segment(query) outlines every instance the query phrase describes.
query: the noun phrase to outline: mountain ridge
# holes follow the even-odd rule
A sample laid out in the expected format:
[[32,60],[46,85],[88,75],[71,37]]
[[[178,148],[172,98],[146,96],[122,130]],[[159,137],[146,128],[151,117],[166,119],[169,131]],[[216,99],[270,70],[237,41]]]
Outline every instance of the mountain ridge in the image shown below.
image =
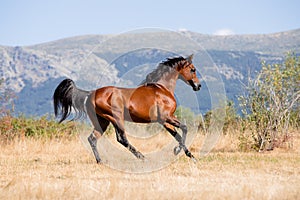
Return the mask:
[[[300,47],[297,45],[300,41],[300,28],[298,29],[291,30],[265,34],[247,34],[221,35],[217,35],[205,34],[189,31],[181,31],[177,32],[196,41],[201,43],[205,49],[210,50],[238,50],[247,51],[259,50],[261,48],[255,48],[255,47],[243,44],[242,45],[236,44],[238,42],[233,42],[235,40],[242,41],[242,43],[260,43],[264,40],[269,40],[266,45],[265,49],[269,49],[274,46],[274,41],[278,41],[281,46],[288,45],[288,51],[299,51]],[[61,45],[62,43],[73,44],[77,41],[81,43],[88,44],[96,44],[94,42],[102,42],[106,39],[118,36],[118,35],[111,34],[101,35],[94,34],[90,35],[83,35],[70,37],[44,43],[34,45],[26,46],[26,47],[35,49],[37,48],[39,49],[51,46],[57,44]],[[222,40],[224,45],[223,47],[218,43]],[[275,46],[275,48],[272,52],[278,51],[278,47]],[[67,47],[70,48],[74,48],[74,44]],[[281,43],[288,41],[288,44],[283,44]],[[228,46],[224,46],[231,43],[232,42],[232,44]],[[143,33],[136,33],[139,34],[145,34]],[[152,33],[145,33],[148,34],[154,34]],[[285,49],[282,50],[285,51]]]

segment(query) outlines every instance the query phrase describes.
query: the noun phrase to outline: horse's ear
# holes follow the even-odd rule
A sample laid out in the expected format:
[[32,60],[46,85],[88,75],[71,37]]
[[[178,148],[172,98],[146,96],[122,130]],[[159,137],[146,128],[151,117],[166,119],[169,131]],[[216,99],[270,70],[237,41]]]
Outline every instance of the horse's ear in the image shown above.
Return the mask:
[[194,54],[192,54],[185,59],[190,63],[192,63],[192,61]]

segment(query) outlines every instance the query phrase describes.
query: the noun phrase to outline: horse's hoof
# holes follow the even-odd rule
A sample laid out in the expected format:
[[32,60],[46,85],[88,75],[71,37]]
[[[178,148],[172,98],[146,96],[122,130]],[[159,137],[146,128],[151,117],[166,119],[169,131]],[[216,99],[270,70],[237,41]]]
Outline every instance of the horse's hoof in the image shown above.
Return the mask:
[[191,160],[195,163],[197,163],[197,159],[193,156],[192,155]]
[[145,159],[145,157],[142,153],[138,152],[137,151],[136,156],[137,158],[143,160]]
[[179,154],[182,148],[183,147],[178,146],[174,148],[174,154],[177,155]]
[[102,164],[103,164],[102,160],[96,160],[97,164],[101,165]]

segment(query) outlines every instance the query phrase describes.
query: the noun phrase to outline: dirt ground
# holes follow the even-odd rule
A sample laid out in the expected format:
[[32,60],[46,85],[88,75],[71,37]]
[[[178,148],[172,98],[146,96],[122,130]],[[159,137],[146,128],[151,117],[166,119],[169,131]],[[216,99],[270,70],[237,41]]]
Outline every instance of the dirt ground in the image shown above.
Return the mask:
[[[192,144],[191,149],[198,159],[196,164],[183,155],[169,164],[158,169],[142,173],[126,172],[114,169],[106,164],[96,164],[93,156],[82,142],[82,138],[78,137],[68,141],[23,139],[15,141],[9,144],[2,144],[0,148],[0,199],[300,199],[300,155],[299,138],[295,138],[293,143],[290,147],[262,153],[252,152],[240,152],[233,148],[235,142],[229,137],[222,137],[214,150],[205,156],[199,157],[197,153],[203,139],[197,135]],[[131,139],[143,153],[147,148]],[[137,159],[121,147],[121,151],[133,159]],[[161,136],[160,140],[168,141],[171,137]],[[152,148],[160,148],[156,143]],[[162,153],[161,157],[166,156]]]

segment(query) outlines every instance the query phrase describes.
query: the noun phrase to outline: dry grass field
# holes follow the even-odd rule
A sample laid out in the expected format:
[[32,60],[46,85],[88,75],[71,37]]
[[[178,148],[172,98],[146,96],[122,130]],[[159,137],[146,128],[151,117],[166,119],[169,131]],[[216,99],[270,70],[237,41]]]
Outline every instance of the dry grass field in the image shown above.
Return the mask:
[[[196,164],[183,156],[177,159],[167,166],[153,172],[141,173],[128,173],[113,169],[105,164],[97,165],[93,156],[87,149],[79,136],[69,140],[54,140],[23,139],[14,141],[7,144],[1,144],[0,151],[0,199],[300,199],[300,142],[299,133],[296,133],[288,148],[278,148],[273,151],[261,153],[253,152],[238,152],[235,136],[222,136],[214,150],[204,157],[197,156],[199,160]],[[164,144],[159,144],[155,141],[148,142],[146,146],[133,138],[129,138],[135,146],[143,152],[147,151],[147,148],[159,148]],[[197,134],[190,148],[195,155],[199,152],[203,137]],[[157,141],[170,141],[174,140],[169,135],[161,134]],[[134,159],[125,149],[123,153]]]

